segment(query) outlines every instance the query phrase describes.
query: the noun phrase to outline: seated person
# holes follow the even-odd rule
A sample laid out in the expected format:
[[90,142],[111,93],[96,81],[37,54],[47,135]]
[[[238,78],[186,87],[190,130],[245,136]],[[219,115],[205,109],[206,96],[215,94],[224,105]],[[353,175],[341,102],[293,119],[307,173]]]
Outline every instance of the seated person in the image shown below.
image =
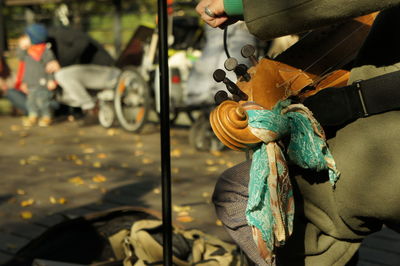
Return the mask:
[[[12,84],[13,76],[4,57],[2,55],[0,63],[0,87],[3,94],[11,103],[14,108],[15,108],[24,115],[27,115],[26,100],[26,92],[23,92],[20,86],[22,79],[19,79],[19,83]],[[19,74],[22,71],[18,71]]]

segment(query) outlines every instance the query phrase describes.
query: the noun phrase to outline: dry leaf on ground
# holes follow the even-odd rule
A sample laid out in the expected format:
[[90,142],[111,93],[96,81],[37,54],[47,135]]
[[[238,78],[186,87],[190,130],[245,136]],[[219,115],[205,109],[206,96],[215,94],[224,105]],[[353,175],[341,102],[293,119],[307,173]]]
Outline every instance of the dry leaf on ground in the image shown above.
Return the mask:
[[134,156],[142,156],[144,153],[144,151],[140,150],[136,150],[138,151],[134,151]]
[[96,157],[100,159],[104,159],[108,157],[107,154],[103,153],[99,153],[99,155],[98,153]]
[[179,149],[175,149],[171,151],[171,157],[174,158],[178,158],[182,156],[182,151]]
[[30,198],[30,199],[22,201],[20,204],[22,207],[25,207],[33,205],[35,201],[34,199]]
[[193,222],[194,220],[194,218],[190,216],[180,216],[176,218],[177,221],[185,223]]
[[94,153],[95,150],[92,148],[85,148],[83,151],[83,153],[87,154],[91,154]]
[[149,158],[143,158],[142,161],[143,164],[150,164],[154,162],[155,161]]
[[50,195],[49,200],[51,204],[56,204],[57,202],[56,198],[52,196],[51,197]]
[[101,162],[97,162],[99,161],[93,163],[93,167],[97,168],[101,168],[102,165]]
[[110,136],[115,136],[117,133],[118,132],[114,129],[108,129],[107,131],[107,135]]
[[68,180],[69,182],[74,184],[77,185],[81,185],[85,183],[85,182],[81,177],[77,176],[78,177],[73,177]]
[[180,170],[179,168],[175,167],[174,166],[171,170],[172,173],[174,174],[178,174]]
[[135,176],[140,177],[144,175],[144,172],[142,171],[137,171],[135,174]]
[[143,146],[144,146],[142,142],[138,142],[138,144],[137,142],[135,146],[137,147],[135,148],[143,148]]
[[208,159],[205,161],[206,165],[214,165],[215,163],[215,161],[210,159]]
[[173,205],[172,208],[174,212],[188,212],[192,210],[191,206],[185,206]]
[[105,176],[98,174],[93,177],[92,178],[93,181],[97,183],[101,183],[106,181],[107,179]]
[[24,212],[20,212],[20,215],[22,219],[31,219],[33,216],[32,212],[28,211],[22,211]]
[[63,197],[62,197],[58,199],[58,203],[61,204],[65,204],[67,201],[67,199]]
[[222,152],[218,151],[211,151],[211,154],[217,157],[218,157],[222,156]]
[[25,195],[26,193],[27,192],[22,189],[17,189],[17,194],[20,195]]
[[218,171],[218,166],[209,166],[211,167],[207,167],[206,170],[209,172],[214,172]]

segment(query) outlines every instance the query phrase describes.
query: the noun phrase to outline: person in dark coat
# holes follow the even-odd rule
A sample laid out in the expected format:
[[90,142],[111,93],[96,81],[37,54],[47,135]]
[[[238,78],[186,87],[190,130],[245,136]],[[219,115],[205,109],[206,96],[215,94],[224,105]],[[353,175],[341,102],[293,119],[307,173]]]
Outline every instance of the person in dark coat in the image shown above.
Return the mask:
[[[213,197],[217,213],[230,235],[256,265],[345,265],[351,262],[364,238],[386,226],[398,231],[400,223],[399,186],[400,164],[397,157],[400,147],[399,102],[392,99],[400,99],[398,87],[400,80],[399,64],[400,60],[399,48],[400,43],[396,31],[400,22],[400,0],[372,1],[318,1],[216,0],[201,0],[197,7],[197,11],[206,23],[214,27],[222,26],[239,18],[244,19],[250,31],[258,37],[266,40],[285,35],[302,32],[372,12],[382,10],[376,19],[368,37],[359,54],[351,73],[349,85],[342,88],[328,88],[307,99],[304,103],[312,111],[323,127],[330,128],[333,137],[327,141],[340,175],[334,187],[329,183],[328,171],[308,170],[298,166],[290,166],[289,173],[292,184],[295,203],[295,210],[293,232],[286,243],[275,250],[276,260],[266,260],[259,251],[259,244],[254,241],[253,228],[246,217],[246,209],[250,195],[249,190],[250,175],[252,160],[245,162],[225,171],[218,180]],[[359,90],[366,92],[367,108],[363,110],[358,98],[351,99],[349,104],[342,94]],[[366,113],[352,113],[355,107],[359,108]],[[382,43],[387,49],[380,49]],[[350,109],[348,113],[339,112]]]

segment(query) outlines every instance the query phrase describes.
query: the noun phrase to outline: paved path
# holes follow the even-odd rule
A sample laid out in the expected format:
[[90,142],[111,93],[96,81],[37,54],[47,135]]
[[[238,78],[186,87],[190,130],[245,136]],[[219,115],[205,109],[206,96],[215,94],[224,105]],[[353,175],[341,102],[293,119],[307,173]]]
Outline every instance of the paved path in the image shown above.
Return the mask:
[[[0,120],[0,250],[0,265],[6,261],[22,247],[49,227],[69,217],[73,217],[97,211],[125,205],[143,206],[157,210],[161,210],[160,179],[160,139],[156,125],[148,125],[142,134],[136,135],[125,132],[119,128],[107,129],[97,126],[80,128],[74,122],[62,122],[47,128],[34,128],[27,130],[21,127],[19,118],[3,116]],[[244,154],[231,151],[213,154],[195,151],[188,144],[187,129],[173,129],[171,133],[172,167],[173,218],[180,221],[186,228],[196,228],[219,237],[224,240],[231,241],[217,220],[210,199],[216,179],[223,170],[243,160]],[[360,251],[360,265],[400,265],[400,236],[386,229],[366,239]]]

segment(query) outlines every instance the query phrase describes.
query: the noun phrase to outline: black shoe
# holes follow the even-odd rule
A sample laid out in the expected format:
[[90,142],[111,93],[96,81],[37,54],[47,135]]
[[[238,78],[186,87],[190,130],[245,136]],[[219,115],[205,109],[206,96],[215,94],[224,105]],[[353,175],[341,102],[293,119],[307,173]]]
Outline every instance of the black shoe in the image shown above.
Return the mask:
[[81,126],[90,126],[95,125],[99,123],[97,114],[92,110],[86,110],[82,113],[84,114],[82,118],[78,120],[78,125]]

